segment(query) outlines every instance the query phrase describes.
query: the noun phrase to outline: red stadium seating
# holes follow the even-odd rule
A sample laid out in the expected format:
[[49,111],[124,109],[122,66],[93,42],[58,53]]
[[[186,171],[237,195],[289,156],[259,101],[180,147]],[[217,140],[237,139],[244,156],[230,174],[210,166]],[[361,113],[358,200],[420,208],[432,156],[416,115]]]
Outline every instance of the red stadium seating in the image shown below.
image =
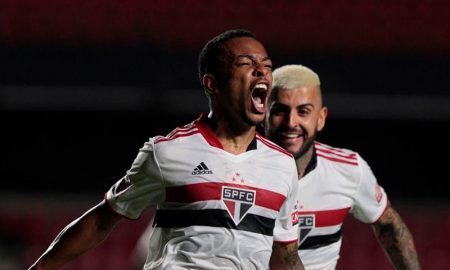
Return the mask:
[[[72,220],[84,212],[96,200],[81,200],[61,199],[48,202],[38,202],[28,199],[16,199],[1,204],[5,207],[0,208],[0,245],[0,269],[10,269],[2,266],[6,261],[18,264],[17,269],[21,269],[33,262],[45,249],[61,229]],[[414,236],[421,261],[423,269],[443,270],[448,269],[450,249],[450,206],[430,204],[426,206],[415,207],[410,203],[397,208],[412,232]],[[82,269],[97,270],[134,270],[131,260],[135,244],[148,222],[150,214],[146,214],[138,221],[123,220],[107,240],[95,249],[64,267],[63,270],[77,270]],[[338,270],[351,270],[392,269],[369,226],[363,224],[351,217],[346,220],[344,227],[344,240]],[[14,247],[15,254],[6,254],[1,252],[6,246],[9,248]]]

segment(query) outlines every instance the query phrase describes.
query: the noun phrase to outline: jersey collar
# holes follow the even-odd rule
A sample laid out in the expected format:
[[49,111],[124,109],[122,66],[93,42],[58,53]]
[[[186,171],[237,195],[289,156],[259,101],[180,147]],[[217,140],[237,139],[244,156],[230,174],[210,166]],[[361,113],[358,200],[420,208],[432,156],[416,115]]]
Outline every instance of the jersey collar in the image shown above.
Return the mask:
[[316,168],[317,164],[317,158],[316,149],[313,143],[313,151],[312,156],[310,161],[306,167],[303,177],[307,175],[310,172]]
[[[193,122],[200,132],[200,133],[208,143],[210,145],[217,148],[224,150],[223,146],[215,134],[212,130],[209,124],[210,120],[207,113],[201,113],[201,114],[198,119],[197,119]],[[246,151],[254,150],[257,149],[257,145],[256,136],[255,137],[249,145]]]

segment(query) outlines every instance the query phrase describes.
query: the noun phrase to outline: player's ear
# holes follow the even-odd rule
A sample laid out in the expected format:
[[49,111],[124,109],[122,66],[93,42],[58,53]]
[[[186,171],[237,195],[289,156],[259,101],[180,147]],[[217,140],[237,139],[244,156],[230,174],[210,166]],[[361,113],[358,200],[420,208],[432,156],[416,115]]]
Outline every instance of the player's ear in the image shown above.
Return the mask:
[[317,128],[318,131],[320,131],[324,128],[326,120],[326,119],[328,112],[328,108],[324,106],[323,106],[320,111],[319,116]]
[[202,83],[204,87],[209,93],[213,94],[218,92],[219,90],[218,84],[216,79],[214,75],[209,73],[208,73],[204,75],[202,79]]

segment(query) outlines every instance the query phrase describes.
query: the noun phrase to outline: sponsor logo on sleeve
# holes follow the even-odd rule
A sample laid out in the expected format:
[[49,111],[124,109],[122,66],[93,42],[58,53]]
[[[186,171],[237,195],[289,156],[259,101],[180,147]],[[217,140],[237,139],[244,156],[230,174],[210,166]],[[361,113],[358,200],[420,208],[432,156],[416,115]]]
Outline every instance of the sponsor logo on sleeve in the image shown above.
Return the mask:
[[380,186],[377,184],[375,188],[375,195],[376,193],[375,197],[378,204],[380,203],[383,197],[383,194]]
[[294,210],[292,214],[291,215],[291,221],[293,226],[297,225],[299,221],[299,212],[298,214],[299,207],[299,203],[298,200],[294,206]]

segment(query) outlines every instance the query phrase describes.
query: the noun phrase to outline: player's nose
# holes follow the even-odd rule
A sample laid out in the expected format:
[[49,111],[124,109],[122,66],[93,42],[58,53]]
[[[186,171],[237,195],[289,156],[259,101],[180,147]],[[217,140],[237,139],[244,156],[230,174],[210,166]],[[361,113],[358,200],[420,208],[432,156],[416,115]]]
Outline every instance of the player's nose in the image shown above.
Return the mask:
[[258,77],[267,78],[268,75],[271,71],[271,69],[267,67],[264,63],[257,63],[255,66],[254,72],[254,76]]

